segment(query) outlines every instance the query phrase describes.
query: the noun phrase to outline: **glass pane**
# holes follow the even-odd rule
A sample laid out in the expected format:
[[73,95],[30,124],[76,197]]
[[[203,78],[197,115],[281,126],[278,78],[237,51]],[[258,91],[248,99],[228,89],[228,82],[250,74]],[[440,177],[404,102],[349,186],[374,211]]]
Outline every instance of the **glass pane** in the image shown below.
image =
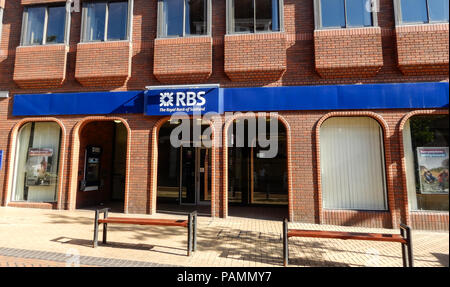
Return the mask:
[[34,7],[32,8],[28,8],[27,11],[28,14],[26,26],[26,32],[24,40],[24,45],[39,45],[43,43],[44,22],[45,20],[45,7]]
[[277,152],[276,156],[272,158],[268,156],[267,148],[261,148],[258,140],[256,147],[251,149],[250,175],[252,178],[251,182],[253,183],[250,188],[251,192],[251,204],[288,205],[288,184],[287,165],[286,134],[284,126],[281,122],[278,122],[278,130],[277,134],[269,135],[268,122],[266,127],[267,131],[266,137],[277,137]]
[[158,189],[157,193],[158,199],[158,204],[163,203],[175,203],[179,200],[180,174],[180,147],[174,148],[170,142],[171,131],[179,125],[168,122],[161,126],[159,133],[158,152],[158,176],[157,183]]
[[107,40],[127,40],[127,31],[128,9],[128,2],[113,2],[109,4],[108,17],[108,29]]
[[86,8],[87,12],[85,20],[85,24],[84,41],[104,41],[105,23],[106,7],[106,3],[87,3]]
[[42,122],[38,123],[29,123],[22,127],[19,136],[19,140],[17,149],[16,182],[14,195],[12,201],[44,202],[52,202],[56,201],[56,196],[58,176],[58,172],[60,133],[61,129],[56,123],[48,122]]
[[411,209],[424,210],[449,211],[449,170],[449,116],[416,116],[410,119],[410,125],[411,147],[410,152],[414,162],[415,179],[416,205]]
[[234,16],[232,19],[232,24],[233,28],[232,31],[237,32],[254,32],[254,13],[253,0],[238,0],[233,2],[234,8],[233,12]]
[[363,27],[372,26],[372,13],[366,9],[366,4],[367,0],[346,0],[347,20],[347,27]]
[[279,11],[278,6],[278,0],[256,0],[256,31],[279,31],[279,19],[278,15]]
[[[274,122],[275,126],[278,124],[277,131],[271,130],[269,122],[266,122],[266,132],[264,136],[267,138],[276,138],[277,152],[274,158],[268,154],[268,147],[263,148],[257,139],[256,134],[252,133],[248,121],[243,121],[239,120],[234,122],[228,131],[230,138],[228,150],[228,200],[230,204],[250,205],[254,204],[275,205],[288,205],[288,178],[287,169],[286,130],[281,122]],[[258,129],[258,135],[264,132]]]
[[407,23],[427,23],[428,21],[427,13],[426,0],[401,0],[401,4],[402,22]]
[[46,43],[50,44],[51,43],[64,43],[65,25],[66,14],[66,10],[64,6],[62,7],[50,7],[48,11],[48,17],[47,32]]
[[449,21],[449,0],[428,0],[429,13],[430,17],[430,21],[438,21],[440,22]]
[[340,27],[345,28],[345,13],[344,0],[321,0],[321,9],[322,27]]
[[186,0],[186,24],[185,22],[186,30],[186,35],[207,35],[207,0]]
[[184,6],[182,0],[164,0],[164,10],[165,18],[164,16],[165,21],[163,27],[163,36],[183,36],[183,12]]
[[195,179],[196,181],[195,175],[196,169],[196,149],[193,147],[186,147],[182,146],[182,176],[181,180],[182,180],[181,188],[182,192],[181,194],[182,199],[182,203],[196,203],[196,184]]

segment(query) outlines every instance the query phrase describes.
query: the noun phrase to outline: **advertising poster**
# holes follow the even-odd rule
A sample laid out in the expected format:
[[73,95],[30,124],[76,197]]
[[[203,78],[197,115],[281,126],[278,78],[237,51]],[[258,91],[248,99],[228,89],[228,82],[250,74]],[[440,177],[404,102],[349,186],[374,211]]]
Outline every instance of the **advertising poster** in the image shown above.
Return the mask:
[[44,186],[52,184],[51,167],[52,160],[53,154],[53,149],[49,148],[30,148],[28,152],[28,157],[26,169],[27,170],[26,179],[26,186]]
[[418,147],[417,150],[418,163],[420,179],[420,190],[422,194],[429,194],[444,193],[448,194],[449,190],[449,147]]

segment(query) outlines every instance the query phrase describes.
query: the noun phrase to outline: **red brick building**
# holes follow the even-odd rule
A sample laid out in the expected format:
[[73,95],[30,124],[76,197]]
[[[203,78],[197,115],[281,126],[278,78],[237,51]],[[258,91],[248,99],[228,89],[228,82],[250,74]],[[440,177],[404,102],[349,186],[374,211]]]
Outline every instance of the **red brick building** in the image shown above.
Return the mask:
[[[70,6],[63,0],[0,0],[0,205],[5,206],[39,208],[72,209],[117,201],[126,213],[153,213],[168,206],[175,209],[202,208],[214,217],[227,217],[231,206],[255,207],[268,213],[281,211],[289,220],[312,223],[396,228],[401,221],[419,229],[448,230],[448,59],[449,45],[448,0],[411,2],[398,0],[361,1],[291,0],[215,0],[193,1],[171,0],[76,1]],[[192,138],[176,149],[167,142],[171,133],[180,123],[169,119],[173,110],[160,107],[189,106],[190,99],[192,106],[216,113],[211,118],[192,122],[204,131],[210,127],[212,146],[195,146]],[[271,157],[246,127],[244,134],[251,140],[240,147],[233,147],[239,139],[237,124],[251,117],[248,111],[268,123],[277,122],[278,153]]]

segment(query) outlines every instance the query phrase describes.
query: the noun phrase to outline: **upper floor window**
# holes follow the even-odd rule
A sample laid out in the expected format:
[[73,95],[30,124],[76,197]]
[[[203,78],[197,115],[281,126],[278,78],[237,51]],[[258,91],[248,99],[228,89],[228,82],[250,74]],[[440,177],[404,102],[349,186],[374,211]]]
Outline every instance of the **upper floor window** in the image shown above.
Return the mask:
[[317,28],[340,28],[363,27],[369,27],[374,26],[375,17],[371,10],[371,0],[316,0],[315,7],[316,5],[316,19],[320,20],[316,24]]
[[437,22],[449,22],[449,0],[397,0],[397,5],[401,5],[397,9],[397,17],[399,23],[413,24],[417,24]]
[[65,43],[67,27],[67,23],[66,19],[69,15],[66,10],[65,6],[58,5],[60,6],[37,6],[25,7],[23,18],[22,39],[22,45],[35,45],[58,44]]
[[159,12],[158,15],[159,19],[158,36],[161,37],[177,37],[201,35],[206,35],[210,34],[210,14],[211,0],[159,0],[158,5]]
[[132,0],[128,1],[103,1],[87,2],[83,3],[82,37],[82,42],[107,41],[129,40],[129,30],[131,19],[129,11],[132,11]]
[[283,0],[228,0],[228,33],[246,33],[265,32],[282,31]]

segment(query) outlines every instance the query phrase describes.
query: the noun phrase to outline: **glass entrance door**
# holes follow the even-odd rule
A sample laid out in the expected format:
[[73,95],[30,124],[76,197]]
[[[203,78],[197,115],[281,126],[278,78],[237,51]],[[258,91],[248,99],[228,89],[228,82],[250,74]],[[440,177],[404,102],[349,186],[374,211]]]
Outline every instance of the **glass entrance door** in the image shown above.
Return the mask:
[[211,192],[210,188],[211,178],[210,149],[199,147],[182,146],[180,149],[180,175],[179,198],[180,204],[201,204],[211,200]]

